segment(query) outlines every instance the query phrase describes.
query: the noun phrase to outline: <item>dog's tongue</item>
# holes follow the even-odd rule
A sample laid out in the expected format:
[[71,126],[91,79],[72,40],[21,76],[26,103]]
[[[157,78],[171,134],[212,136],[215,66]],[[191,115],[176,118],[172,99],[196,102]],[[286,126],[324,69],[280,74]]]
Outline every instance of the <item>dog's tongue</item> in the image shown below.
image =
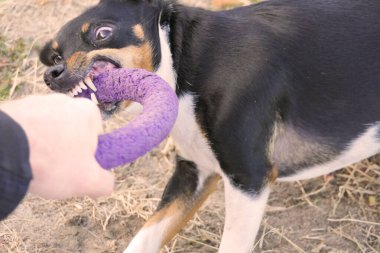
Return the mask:
[[109,113],[115,111],[117,108],[117,102],[113,103],[112,102],[106,103],[107,102],[103,103],[102,103],[97,106],[103,111],[107,113]]
[[94,78],[94,83],[97,89],[95,94],[99,101],[106,102],[110,102],[126,100],[131,100],[140,103],[144,106],[143,111],[137,118],[124,127],[111,133],[100,136],[96,156],[97,160],[103,168],[110,169],[131,162],[150,151],[168,136],[175,122],[178,111],[178,100],[174,91],[166,82],[156,75],[141,69],[113,69],[103,72]]
[[100,61],[96,61],[92,66],[92,69],[90,73],[91,78],[94,78],[102,73],[106,72],[107,71],[111,71],[117,68],[116,67],[114,64],[113,64],[107,61],[103,61],[99,60]]

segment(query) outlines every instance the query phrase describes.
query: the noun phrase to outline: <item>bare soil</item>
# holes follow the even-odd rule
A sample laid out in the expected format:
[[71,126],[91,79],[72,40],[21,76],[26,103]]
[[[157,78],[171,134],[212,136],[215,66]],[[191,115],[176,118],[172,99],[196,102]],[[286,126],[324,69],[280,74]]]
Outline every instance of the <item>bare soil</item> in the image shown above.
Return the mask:
[[[65,201],[52,201],[29,195],[14,213],[6,220],[0,222],[0,253],[74,252],[93,253],[105,253],[122,252],[132,237],[155,210],[165,185],[173,170],[175,149],[169,140],[149,154],[130,165],[113,171],[117,178],[117,189],[111,196],[97,200],[86,198],[76,198]],[[263,220],[254,252],[281,253],[286,252],[335,253],[380,253],[380,157],[378,156],[336,172],[327,182],[322,178],[292,183],[276,183],[273,188],[266,214]],[[48,38],[52,37],[60,26],[89,6],[98,2],[93,0],[25,0],[0,0],[0,35],[4,37],[7,45],[11,46],[21,38],[26,42],[26,56],[17,66],[12,74],[9,100],[25,95],[48,92],[41,78],[44,68],[39,62],[37,56],[38,50]],[[207,202],[183,230],[162,252],[217,252],[223,227],[224,213],[223,185],[221,183],[219,189]],[[119,115],[106,125],[109,129],[121,124],[125,124],[128,118],[124,115]],[[208,1],[183,0],[188,4],[210,7]],[[256,215],[253,209],[252,216]]]

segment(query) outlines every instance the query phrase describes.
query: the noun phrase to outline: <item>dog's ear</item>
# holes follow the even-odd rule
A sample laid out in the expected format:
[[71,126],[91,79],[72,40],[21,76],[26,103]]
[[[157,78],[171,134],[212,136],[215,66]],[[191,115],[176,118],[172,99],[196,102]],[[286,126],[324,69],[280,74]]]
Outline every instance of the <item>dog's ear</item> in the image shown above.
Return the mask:
[[[127,2],[142,3],[146,2],[146,3],[159,5],[161,3],[166,1],[164,0],[118,0],[118,2]],[[99,4],[115,1],[116,0],[100,0]]]

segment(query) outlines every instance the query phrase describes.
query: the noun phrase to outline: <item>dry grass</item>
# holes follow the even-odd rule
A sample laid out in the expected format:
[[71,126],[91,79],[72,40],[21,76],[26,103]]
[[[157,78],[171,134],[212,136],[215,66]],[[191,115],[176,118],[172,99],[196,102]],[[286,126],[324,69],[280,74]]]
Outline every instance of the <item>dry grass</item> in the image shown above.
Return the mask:
[[[120,252],[143,223],[154,211],[164,187],[172,171],[175,151],[171,142],[163,144],[148,155],[127,167],[116,169],[117,189],[113,195],[96,201],[88,198],[71,199],[67,201],[49,201],[30,195],[14,214],[0,224],[0,253],[73,252]],[[335,173],[331,181],[326,182],[320,178],[292,184],[275,184],[254,252],[327,252],[334,253],[353,252],[372,253],[380,251],[380,194],[380,158],[376,157]],[[39,62],[37,56],[38,50],[46,40],[50,38],[65,21],[73,17],[86,7],[97,2],[92,0],[60,0],[56,1],[42,0],[0,0],[0,30],[9,46],[21,37],[28,43],[27,56],[13,73],[11,99],[25,95],[48,92],[41,78],[44,68]],[[224,216],[222,184],[219,191],[210,198],[205,206],[173,241],[162,252],[215,252],[220,241]],[[125,117],[119,116],[106,126],[110,128],[126,122]],[[208,7],[208,1],[188,0],[192,4]]]

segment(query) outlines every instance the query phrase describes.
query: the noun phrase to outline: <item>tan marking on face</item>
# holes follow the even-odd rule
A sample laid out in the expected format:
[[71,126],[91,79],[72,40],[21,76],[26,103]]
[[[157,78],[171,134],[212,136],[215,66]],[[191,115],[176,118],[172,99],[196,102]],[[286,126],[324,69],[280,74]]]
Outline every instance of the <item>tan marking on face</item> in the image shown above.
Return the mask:
[[130,106],[133,102],[134,101],[124,101],[120,104],[120,108],[123,109],[125,109]]
[[90,27],[90,23],[87,23],[87,22],[83,24],[81,28],[82,33],[87,33],[88,32]]
[[140,46],[129,46],[124,48],[118,49],[105,49],[95,50],[88,53],[87,57],[89,60],[97,56],[105,56],[120,63],[123,68],[140,68],[145,69],[149,71],[153,71],[153,50],[149,42],[145,42]]
[[59,49],[59,45],[57,41],[53,41],[51,46],[53,50],[57,51]]
[[171,217],[172,219],[170,226],[165,228],[162,235],[163,239],[161,243],[161,247],[168,243],[186,224],[193,216],[195,213],[201,206],[211,193],[213,193],[217,188],[218,183],[221,177],[217,175],[213,175],[206,180],[203,187],[202,191],[198,192],[196,196],[181,196],[174,200],[170,203],[164,208],[160,210],[152,216],[144,226],[143,228],[147,228],[154,225],[167,218]]
[[133,27],[133,31],[136,37],[143,41],[144,41],[145,37],[145,34],[143,28],[141,24],[138,24]]
[[279,176],[280,173],[277,167],[273,167],[268,176],[268,182],[271,183],[275,182]]
[[66,61],[67,69],[69,71],[78,70],[82,68],[86,68],[88,66],[86,54],[87,53],[83,52],[80,51],[75,53]]

